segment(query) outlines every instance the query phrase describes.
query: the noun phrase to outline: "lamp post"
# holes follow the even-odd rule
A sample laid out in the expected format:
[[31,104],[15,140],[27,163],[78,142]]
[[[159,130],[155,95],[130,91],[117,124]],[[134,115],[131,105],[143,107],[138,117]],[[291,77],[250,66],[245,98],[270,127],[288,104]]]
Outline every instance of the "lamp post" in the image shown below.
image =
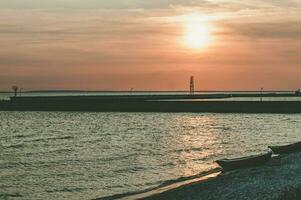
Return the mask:
[[190,79],[190,93],[191,95],[194,94],[194,76],[191,76]]
[[14,97],[17,97],[18,91],[18,86],[12,86],[12,88],[14,92]]
[[260,99],[262,103],[263,99],[263,87],[262,87],[260,92],[261,96],[261,99]]
[[22,95],[23,88],[20,88],[19,92],[19,96],[23,96]]

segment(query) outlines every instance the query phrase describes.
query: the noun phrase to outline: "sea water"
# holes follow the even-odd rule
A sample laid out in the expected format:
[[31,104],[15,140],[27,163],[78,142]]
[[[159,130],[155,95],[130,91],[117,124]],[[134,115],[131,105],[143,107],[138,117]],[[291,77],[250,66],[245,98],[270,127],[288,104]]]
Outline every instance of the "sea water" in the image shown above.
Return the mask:
[[90,199],[152,188],[172,180],[194,175],[217,167],[213,160],[228,157],[236,157],[261,153],[267,151],[267,146],[290,143],[301,140],[301,114],[220,114],[198,113],[100,113],[78,112],[0,112],[0,199]]

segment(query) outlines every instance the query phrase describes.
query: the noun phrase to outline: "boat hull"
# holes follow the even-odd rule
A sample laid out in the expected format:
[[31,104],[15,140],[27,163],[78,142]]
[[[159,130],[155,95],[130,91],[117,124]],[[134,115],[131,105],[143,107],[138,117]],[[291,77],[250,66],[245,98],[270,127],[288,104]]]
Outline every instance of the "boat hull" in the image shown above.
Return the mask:
[[298,142],[293,144],[281,146],[269,146],[270,149],[276,154],[285,154],[301,151],[301,142]]
[[269,153],[253,156],[251,156],[233,159],[224,159],[215,161],[223,168],[223,171],[228,171],[237,169],[244,168],[252,167],[262,165],[269,161],[272,155],[272,151],[268,152]]

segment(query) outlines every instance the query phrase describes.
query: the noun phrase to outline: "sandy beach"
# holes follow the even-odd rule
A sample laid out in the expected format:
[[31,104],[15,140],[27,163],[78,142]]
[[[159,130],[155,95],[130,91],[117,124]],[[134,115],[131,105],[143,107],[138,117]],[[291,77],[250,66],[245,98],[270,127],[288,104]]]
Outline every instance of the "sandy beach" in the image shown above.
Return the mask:
[[141,196],[135,199],[156,200],[171,200],[169,199],[178,200],[219,200],[238,199],[263,200],[261,199],[270,200],[294,200],[301,199],[301,152],[292,154],[277,156],[272,158],[266,165],[252,168],[243,169],[225,173],[216,177],[190,183],[165,191],[157,190],[157,194],[151,194],[151,196],[141,198]]

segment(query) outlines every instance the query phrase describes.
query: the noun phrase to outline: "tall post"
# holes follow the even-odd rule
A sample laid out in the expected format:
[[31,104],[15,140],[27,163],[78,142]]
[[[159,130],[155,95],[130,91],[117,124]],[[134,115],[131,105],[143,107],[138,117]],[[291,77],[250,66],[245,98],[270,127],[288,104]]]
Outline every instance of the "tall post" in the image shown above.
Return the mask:
[[262,103],[263,99],[263,88],[261,88],[261,92],[260,90],[261,96],[260,100]]
[[18,86],[12,86],[12,88],[14,92],[14,97],[17,97],[18,91]]
[[23,96],[22,95],[23,88],[20,88],[19,91],[19,96]]
[[190,94],[194,94],[194,76],[191,76],[190,79]]

